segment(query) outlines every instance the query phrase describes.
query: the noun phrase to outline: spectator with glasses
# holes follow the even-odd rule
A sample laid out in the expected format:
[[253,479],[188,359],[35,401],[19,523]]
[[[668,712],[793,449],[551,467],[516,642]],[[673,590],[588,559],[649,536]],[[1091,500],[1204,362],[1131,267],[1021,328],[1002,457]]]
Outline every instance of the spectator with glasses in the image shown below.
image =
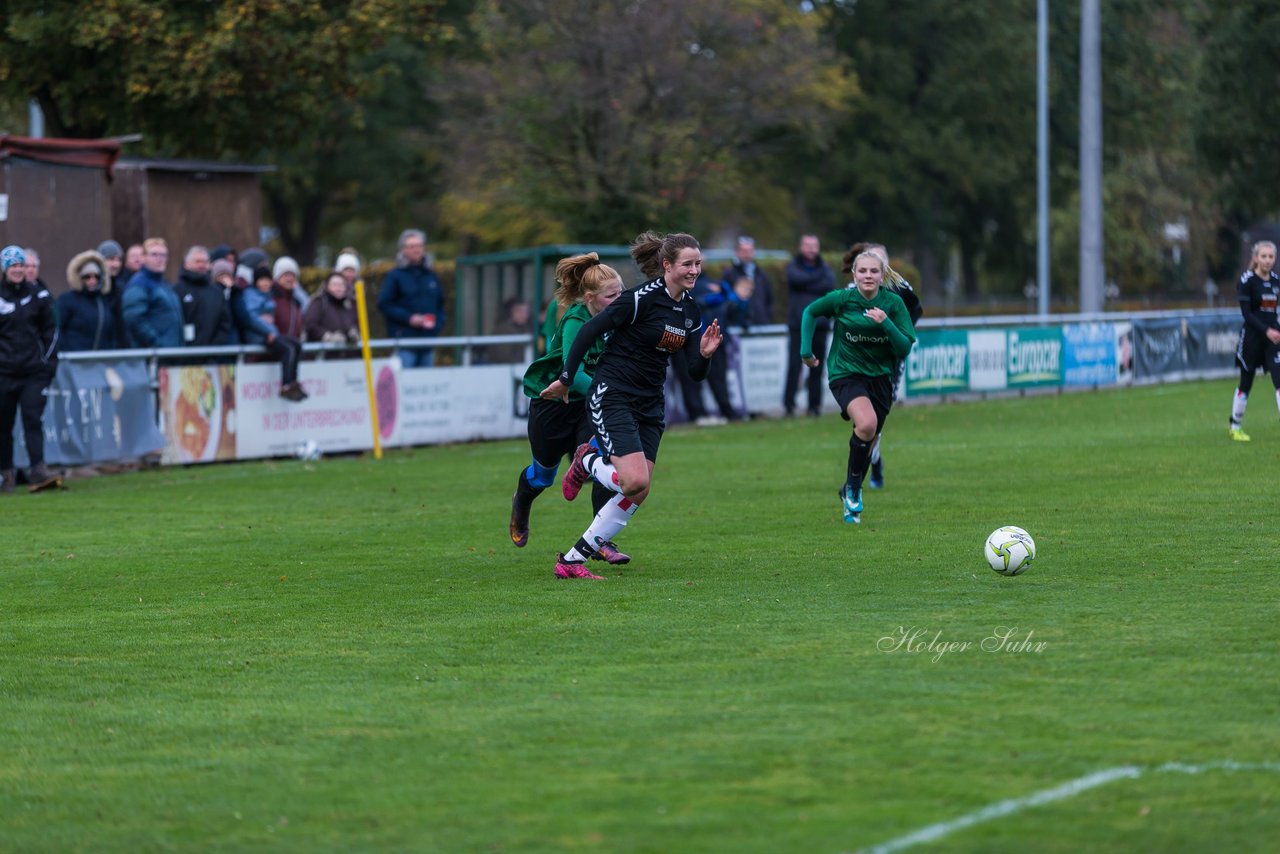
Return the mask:
[[183,314],[181,305],[172,285],[165,278],[168,255],[167,245],[162,238],[150,238],[143,242],[143,267],[130,281],[123,297],[123,312],[127,333],[133,346],[149,348],[182,347]]
[[67,269],[68,290],[57,299],[58,322],[60,333],[59,349],[63,351],[116,350],[120,345],[120,323],[112,297],[113,284],[104,257],[96,251],[90,250],[78,254],[69,263]]

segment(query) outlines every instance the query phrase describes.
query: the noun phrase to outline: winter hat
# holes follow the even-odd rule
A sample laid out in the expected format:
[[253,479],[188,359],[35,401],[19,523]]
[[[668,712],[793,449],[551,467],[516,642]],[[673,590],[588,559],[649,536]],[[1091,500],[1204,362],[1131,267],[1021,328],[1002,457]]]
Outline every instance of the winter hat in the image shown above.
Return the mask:
[[230,246],[224,244],[220,244],[215,246],[210,253],[210,259],[215,262],[225,258],[232,254],[233,251]]
[[273,279],[272,273],[271,269],[264,265],[254,268],[252,282],[254,284],[263,279]]
[[6,272],[11,267],[17,264],[26,264],[26,257],[21,248],[15,245],[9,245],[0,251],[0,272]]
[[359,258],[355,255],[351,253],[343,253],[338,256],[333,269],[340,272],[346,269],[354,269],[358,273],[361,269],[361,264]]
[[260,266],[269,264],[270,260],[266,252],[259,248],[255,247],[244,250],[239,256],[239,262],[254,269]]
[[239,264],[236,268],[235,273],[237,284],[242,284],[246,286],[254,284],[254,272],[253,268],[243,264]]
[[297,276],[301,273],[299,267],[295,260],[288,256],[284,256],[276,260],[272,270],[272,278],[278,281],[285,272],[290,272]]
[[95,261],[90,261],[81,266],[78,271],[79,275],[83,278],[86,274],[95,274],[101,277],[103,272],[100,266]]
[[224,257],[213,262],[211,269],[211,278],[215,280],[222,275],[235,275],[235,268],[231,262]]
[[104,259],[117,258],[123,257],[124,251],[120,243],[114,240],[108,239],[99,244],[97,251]]

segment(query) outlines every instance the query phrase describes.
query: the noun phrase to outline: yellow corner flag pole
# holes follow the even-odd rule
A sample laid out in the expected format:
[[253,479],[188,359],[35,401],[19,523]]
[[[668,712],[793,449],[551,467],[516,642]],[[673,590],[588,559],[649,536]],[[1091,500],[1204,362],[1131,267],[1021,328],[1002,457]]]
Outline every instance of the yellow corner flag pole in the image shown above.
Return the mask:
[[357,279],[355,285],[356,303],[369,407],[373,446],[375,459],[382,459],[379,417],[372,368],[371,352],[369,344],[369,333],[364,284],[362,279]]

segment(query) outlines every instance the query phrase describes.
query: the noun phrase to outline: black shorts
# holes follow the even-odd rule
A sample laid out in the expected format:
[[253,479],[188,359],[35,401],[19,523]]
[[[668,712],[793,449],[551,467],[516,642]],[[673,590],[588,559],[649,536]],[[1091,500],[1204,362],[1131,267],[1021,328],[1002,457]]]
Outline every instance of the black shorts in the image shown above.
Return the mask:
[[1236,353],[1236,359],[1239,366],[1244,370],[1251,373],[1256,371],[1261,367],[1270,368],[1276,357],[1276,348],[1265,335],[1259,335],[1246,327],[1242,329]]
[[592,434],[591,425],[586,416],[585,401],[575,401],[566,404],[558,400],[539,399],[531,400],[528,418],[528,435],[533,458],[540,464],[549,468],[558,466],[562,457],[571,456],[579,445],[590,440]]
[[607,381],[593,385],[587,401],[587,414],[598,443],[608,458],[625,456],[640,451],[648,461],[656,462],[659,443],[665,428],[665,402],[662,394],[640,396],[608,388]]
[[871,376],[855,374],[838,379],[830,384],[830,389],[840,409],[841,417],[848,422],[848,405],[858,397],[867,397],[872,404],[877,420],[876,434],[880,433],[893,404],[894,390],[894,378],[889,375]]

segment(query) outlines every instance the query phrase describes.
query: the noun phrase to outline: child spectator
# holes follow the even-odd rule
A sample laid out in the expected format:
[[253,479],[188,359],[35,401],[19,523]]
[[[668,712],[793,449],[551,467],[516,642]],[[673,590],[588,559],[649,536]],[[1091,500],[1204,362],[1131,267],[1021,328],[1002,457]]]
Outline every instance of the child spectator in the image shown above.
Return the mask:
[[275,324],[277,310],[272,294],[274,283],[272,271],[264,266],[254,271],[254,281],[252,287],[244,289],[239,303],[241,307],[242,337],[245,344],[257,344],[263,346],[280,360],[282,365],[282,386],[279,394],[282,398],[296,402],[304,400],[308,396],[297,381],[298,367],[302,346],[298,339],[281,334]]

